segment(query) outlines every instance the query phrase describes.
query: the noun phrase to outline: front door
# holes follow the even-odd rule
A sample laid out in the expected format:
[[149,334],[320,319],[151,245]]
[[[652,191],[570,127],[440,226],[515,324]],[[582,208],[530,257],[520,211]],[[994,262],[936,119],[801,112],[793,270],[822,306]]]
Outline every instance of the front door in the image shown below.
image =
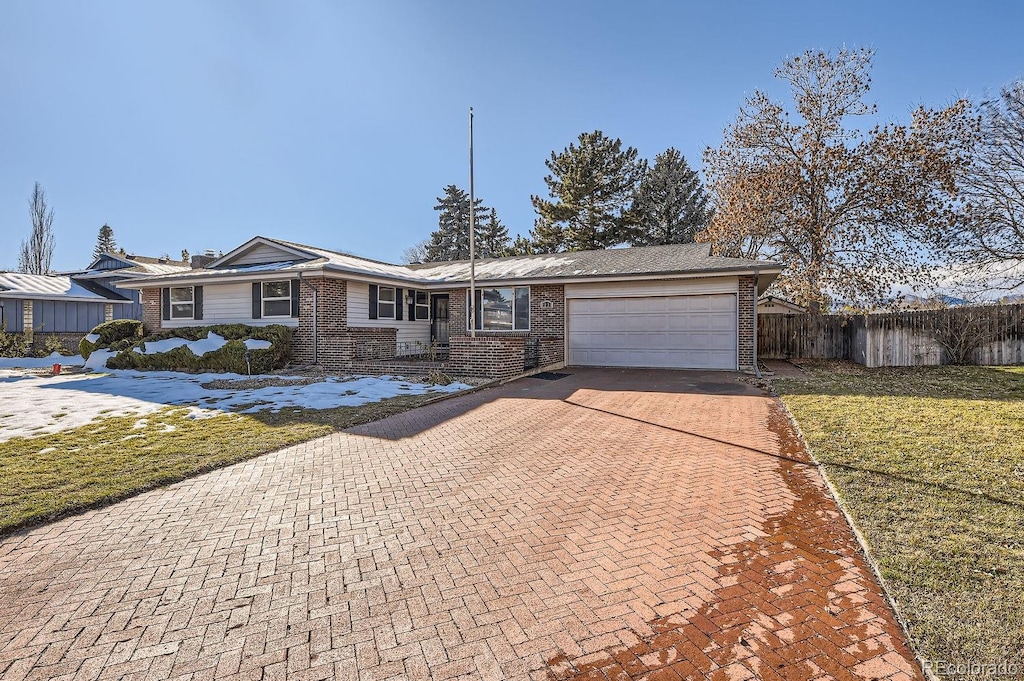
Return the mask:
[[448,312],[449,298],[448,294],[431,295],[431,343],[440,347],[447,347],[449,344],[449,317]]

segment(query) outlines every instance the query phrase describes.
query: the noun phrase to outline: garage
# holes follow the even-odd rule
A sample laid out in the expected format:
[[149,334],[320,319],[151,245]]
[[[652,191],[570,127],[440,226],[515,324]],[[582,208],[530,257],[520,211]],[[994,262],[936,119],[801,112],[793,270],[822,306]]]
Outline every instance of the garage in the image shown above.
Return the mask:
[[736,370],[738,362],[737,294],[733,293],[678,293],[674,295],[629,295],[642,291],[619,290],[612,293],[582,290],[567,291],[567,336],[568,364],[578,366],[711,369]]

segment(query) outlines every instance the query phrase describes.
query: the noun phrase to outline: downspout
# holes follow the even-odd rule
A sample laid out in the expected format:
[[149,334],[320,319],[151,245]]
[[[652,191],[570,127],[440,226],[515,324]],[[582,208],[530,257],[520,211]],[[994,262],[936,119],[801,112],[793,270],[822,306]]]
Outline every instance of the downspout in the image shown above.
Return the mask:
[[[311,282],[307,282],[313,291],[313,312],[312,325],[313,347],[313,365],[318,365],[318,336],[317,332],[318,328],[317,324],[318,314],[318,288]],[[301,299],[301,284],[303,280],[303,272],[299,271],[298,276],[300,283],[300,301]]]
[[758,364],[758,317],[757,313],[758,301],[759,270],[755,267],[754,272],[754,285],[753,308],[753,355],[754,371],[755,375],[758,379],[762,378]]

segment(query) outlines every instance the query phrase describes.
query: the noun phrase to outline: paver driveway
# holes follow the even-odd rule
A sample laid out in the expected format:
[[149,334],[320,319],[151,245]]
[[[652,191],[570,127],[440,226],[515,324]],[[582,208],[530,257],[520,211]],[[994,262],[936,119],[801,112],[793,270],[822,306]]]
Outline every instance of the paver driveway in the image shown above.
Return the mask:
[[450,400],[245,462],[102,509],[0,540],[0,674],[5,678],[413,678],[858,678],[920,678],[899,631],[846,525],[772,399],[729,374],[586,370],[555,381],[529,379]]

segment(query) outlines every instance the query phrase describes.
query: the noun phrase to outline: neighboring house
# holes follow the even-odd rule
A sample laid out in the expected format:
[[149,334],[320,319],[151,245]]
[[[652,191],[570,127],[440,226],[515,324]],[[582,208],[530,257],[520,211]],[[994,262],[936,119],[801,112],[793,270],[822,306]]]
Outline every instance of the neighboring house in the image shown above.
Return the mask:
[[[115,310],[115,318],[141,319],[142,313],[141,298],[138,290],[122,287],[121,282],[148,276],[170,274],[191,270],[191,264],[167,259],[107,252],[100,255],[84,270],[64,273],[79,282],[90,282],[129,299],[132,305],[122,306]],[[209,262],[214,258],[205,256],[194,256],[193,262]]]
[[758,303],[757,311],[759,315],[770,314],[783,314],[787,315],[800,314],[807,314],[808,308],[804,307],[785,299],[770,295],[759,298]]
[[32,334],[35,345],[42,345],[46,338],[56,335],[68,347],[75,348],[79,339],[99,323],[116,318],[123,308],[132,306],[129,299],[90,281],[79,281],[64,275],[37,275],[0,271],[0,315],[7,331]]
[[142,321],[149,332],[176,327],[230,323],[287,325],[295,328],[293,355],[298,362],[322,365],[331,371],[351,371],[406,355],[421,354],[427,347],[447,348],[450,372],[495,377],[515,376],[530,367],[559,365],[723,369],[753,368],[755,300],[782,270],[776,263],[712,256],[708,244],[673,245],[476,260],[477,334],[470,338],[468,309],[470,265],[468,261],[403,265],[395,265],[281,240],[257,236],[200,269],[122,281],[120,287],[141,289]]

